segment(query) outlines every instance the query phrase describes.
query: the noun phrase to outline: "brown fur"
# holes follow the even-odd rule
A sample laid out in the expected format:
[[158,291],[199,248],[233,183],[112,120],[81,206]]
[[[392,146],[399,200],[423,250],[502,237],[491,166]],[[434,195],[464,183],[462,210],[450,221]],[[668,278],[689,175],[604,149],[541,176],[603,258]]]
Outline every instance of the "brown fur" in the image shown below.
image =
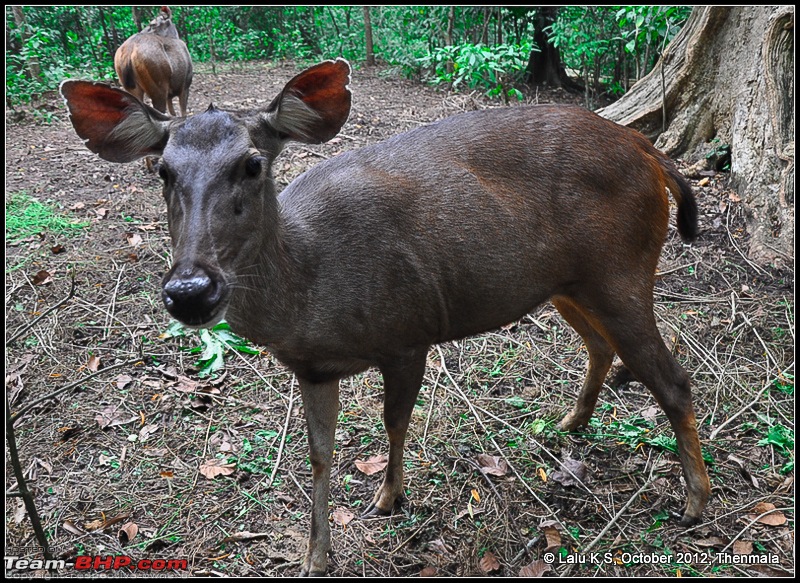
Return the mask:
[[193,74],[192,61],[185,43],[178,38],[177,30],[171,20],[171,11],[166,7],[162,7],[161,12],[143,31],[128,38],[117,50],[114,58],[115,68],[122,87],[142,101],[146,94],[152,101],[154,109],[164,113],[169,109],[170,114],[174,116],[173,98],[178,97],[181,115],[185,117],[187,113],[188,97]]
[[[204,328],[226,318],[235,332],[265,345],[298,376],[306,414],[313,479],[310,540],[302,574],[323,574],[331,541],[328,517],[329,482],[338,406],[339,379],[374,366],[384,375],[384,420],[389,442],[389,465],[367,513],[387,513],[403,495],[403,444],[431,345],[487,331],[514,321],[549,299],[583,338],[589,355],[589,372],[576,404],[560,425],[570,431],[588,422],[615,353],[656,398],[675,431],[688,494],[682,525],[699,522],[710,492],[693,411],[689,378],[662,341],[653,315],[653,288],[656,268],[669,225],[669,195],[677,199],[678,229],[687,240],[695,236],[697,212],[691,189],[672,163],[640,134],[577,107],[548,105],[467,112],[325,161],[298,178],[277,197],[270,164],[288,138],[316,144],[337,134],[350,110],[349,65],[339,60],[318,65],[292,79],[267,109],[237,114],[212,108],[202,114],[173,122],[149,118],[152,111],[112,89],[75,81],[62,84],[75,128],[91,150],[112,161],[130,160],[146,151],[160,153],[175,261],[162,281],[162,298],[171,315],[188,325]],[[143,145],[136,135],[150,135],[150,146]]]

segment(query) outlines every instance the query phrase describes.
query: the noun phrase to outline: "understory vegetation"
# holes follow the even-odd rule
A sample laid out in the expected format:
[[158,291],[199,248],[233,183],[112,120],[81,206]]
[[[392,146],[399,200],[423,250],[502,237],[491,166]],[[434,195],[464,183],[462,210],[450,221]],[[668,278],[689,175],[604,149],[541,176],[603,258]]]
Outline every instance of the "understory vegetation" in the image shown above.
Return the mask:
[[[173,19],[195,63],[217,64],[258,60],[289,60],[302,62],[341,56],[359,65],[370,58],[367,47],[372,45],[375,61],[388,67],[388,71],[456,90],[479,90],[491,98],[523,98],[514,86],[530,79],[532,55],[544,49],[533,40],[540,26],[548,43],[559,50],[561,62],[583,85],[587,94],[619,97],[635,80],[647,73],[690,13],[690,7],[640,6],[565,7],[553,9],[554,21],[543,21],[535,8],[427,6],[195,6],[173,8]],[[63,78],[89,76],[98,80],[114,80],[113,55],[119,45],[152,19],[158,7],[136,9],[128,6],[6,6],[7,35],[6,70],[7,95],[12,105],[30,102],[44,92],[54,90]]]

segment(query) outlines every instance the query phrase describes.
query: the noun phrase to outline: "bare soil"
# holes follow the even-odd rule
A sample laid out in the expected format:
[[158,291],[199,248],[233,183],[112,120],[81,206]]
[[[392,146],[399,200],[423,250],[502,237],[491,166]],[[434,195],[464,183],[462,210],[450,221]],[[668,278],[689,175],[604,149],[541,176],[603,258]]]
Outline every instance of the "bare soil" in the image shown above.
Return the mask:
[[[790,575],[794,573],[794,273],[749,262],[742,204],[722,172],[692,180],[701,209],[699,241],[686,247],[672,228],[664,250],[655,294],[657,317],[665,339],[692,377],[695,407],[714,492],[700,526],[684,530],[671,516],[686,500],[680,463],[662,444],[674,435],[650,393],[635,381],[604,390],[591,427],[582,434],[559,434],[553,426],[568,412],[582,384],[587,356],[578,337],[549,304],[502,330],[434,348],[410,431],[405,455],[407,500],[390,518],[358,518],[383,477],[363,463],[388,451],[382,424],[382,380],[376,370],[343,381],[332,483],[331,517],[334,543],[328,573],[340,576],[456,576],[556,574],[621,576],[708,575]],[[170,264],[170,245],[159,179],[140,163],[108,164],[84,148],[70,126],[60,99],[53,93],[35,105],[54,118],[45,124],[29,110],[6,110],[6,194],[25,193],[88,225],[75,236],[46,231],[6,248],[6,392],[13,412],[27,410],[14,424],[22,463],[55,555],[70,561],[79,556],[127,556],[134,560],[184,560],[191,575],[296,576],[308,537],[311,481],[302,404],[294,377],[269,355],[226,354],[224,370],[210,378],[197,375],[199,335],[163,338],[171,322],[160,301],[159,280]],[[290,145],[274,166],[281,187],[321,160],[464,110],[499,106],[476,95],[451,95],[371,68],[353,74],[354,107],[339,137],[322,146]],[[299,66],[262,64],[196,74],[189,110],[268,103]],[[6,554],[35,560],[41,555],[20,498],[6,497]],[[537,92],[528,101],[580,102],[580,98],[557,92]],[[220,476],[207,478],[209,459],[229,465]],[[780,447],[776,426],[785,426],[792,441],[787,451]],[[6,455],[6,492],[19,490]],[[564,557],[563,563],[547,564],[548,551]],[[755,556],[769,558],[769,564],[747,565]],[[562,464],[583,478],[576,484]],[[81,575],[70,568],[59,575]]]

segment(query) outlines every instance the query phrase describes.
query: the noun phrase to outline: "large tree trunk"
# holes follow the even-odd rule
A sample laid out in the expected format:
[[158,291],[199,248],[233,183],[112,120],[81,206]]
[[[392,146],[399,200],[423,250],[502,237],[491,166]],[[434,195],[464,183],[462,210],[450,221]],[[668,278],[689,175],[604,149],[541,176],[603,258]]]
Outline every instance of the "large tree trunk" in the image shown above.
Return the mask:
[[794,51],[793,40],[794,6],[751,6],[747,7],[697,7],[679,34],[668,47],[656,67],[616,103],[597,111],[600,115],[637,129],[656,142],[656,146],[673,156],[682,156],[692,161],[702,159],[712,146],[711,142],[730,145],[732,183],[749,208],[750,257],[759,262],[781,261],[793,263],[794,215]]
[[537,7],[534,18],[534,42],[537,49],[531,51],[525,73],[525,79],[528,84],[540,86],[560,87],[570,91],[578,91],[583,89],[579,85],[570,79],[561,60],[560,51],[550,40],[546,28],[554,23],[558,14],[558,7]]

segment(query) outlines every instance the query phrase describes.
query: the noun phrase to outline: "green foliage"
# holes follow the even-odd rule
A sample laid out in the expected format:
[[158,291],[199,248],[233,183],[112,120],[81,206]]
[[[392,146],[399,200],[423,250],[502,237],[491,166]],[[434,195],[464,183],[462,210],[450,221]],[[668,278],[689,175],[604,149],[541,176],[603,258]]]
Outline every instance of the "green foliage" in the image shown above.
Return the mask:
[[260,351],[250,346],[249,342],[232,333],[229,325],[225,322],[221,322],[212,328],[196,330],[186,328],[180,322],[174,321],[160,338],[185,337],[194,336],[197,344],[193,347],[187,349],[188,354],[199,355],[195,365],[199,369],[197,374],[200,378],[212,375],[224,367],[224,356],[230,350],[248,354],[259,354]]
[[431,71],[427,78],[428,82],[437,84],[446,83],[455,91],[463,87],[470,89],[480,88],[489,96],[500,96],[505,98],[512,96],[522,99],[521,93],[509,86],[513,81],[518,81],[525,69],[531,49],[531,44],[513,45],[500,45],[488,46],[480,44],[464,44],[456,46],[447,46],[435,49],[428,55],[418,60],[420,64]]
[[576,72],[583,81],[588,95],[596,96],[604,90],[617,97],[626,90],[631,82],[639,79],[652,69],[666,45],[678,32],[682,23],[688,18],[692,8],[687,6],[605,6],[568,6],[562,8],[555,23],[550,28],[550,39],[561,52],[562,58],[567,69]]
[[762,446],[772,446],[790,461],[783,464],[781,468],[781,473],[786,474],[794,470],[794,435],[792,430],[780,424],[774,424],[769,427],[766,437],[758,441],[757,445]]
[[[522,97],[513,85],[518,82],[532,50],[535,7],[466,6],[389,6],[370,6],[375,55],[379,61],[401,74],[458,89],[484,91],[487,95],[505,99]],[[341,56],[357,64],[365,58],[365,26],[362,6],[212,6],[173,6],[173,20],[195,63],[290,59],[304,62]],[[42,92],[55,90],[62,79],[69,77],[114,80],[113,55],[119,45],[138,30],[131,6],[22,6],[23,22],[10,6],[6,6],[7,36],[6,67],[7,96],[11,105],[34,101]],[[548,32],[569,70],[583,78],[595,94],[605,88],[614,95],[626,91],[630,80],[645,75],[688,14],[691,7],[640,6],[592,7],[568,6],[560,8],[557,19]],[[136,8],[143,26],[157,14],[158,6]]]

